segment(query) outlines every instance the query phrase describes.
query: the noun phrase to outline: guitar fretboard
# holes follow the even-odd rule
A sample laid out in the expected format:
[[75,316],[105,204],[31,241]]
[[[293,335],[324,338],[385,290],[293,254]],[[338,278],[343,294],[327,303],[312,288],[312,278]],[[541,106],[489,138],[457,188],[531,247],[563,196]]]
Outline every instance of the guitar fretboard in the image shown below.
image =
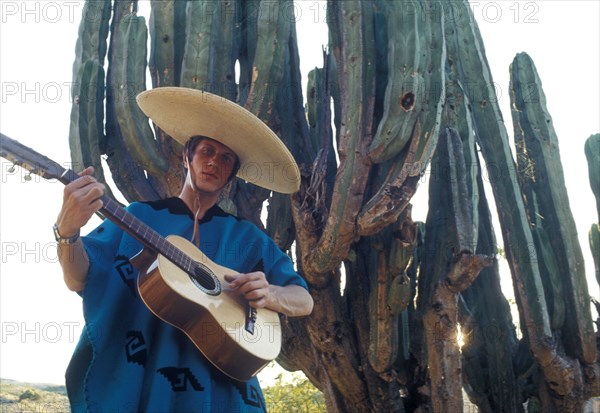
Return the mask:
[[[149,226],[123,208],[119,203],[105,195],[101,199],[103,203],[100,212],[109,219],[138,241],[145,247],[155,253],[162,255],[188,274],[208,293],[218,293],[219,286],[212,271],[203,264],[194,260]],[[67,170],[61,177],[61,182],[68,184],[79,177],[73,170]]]

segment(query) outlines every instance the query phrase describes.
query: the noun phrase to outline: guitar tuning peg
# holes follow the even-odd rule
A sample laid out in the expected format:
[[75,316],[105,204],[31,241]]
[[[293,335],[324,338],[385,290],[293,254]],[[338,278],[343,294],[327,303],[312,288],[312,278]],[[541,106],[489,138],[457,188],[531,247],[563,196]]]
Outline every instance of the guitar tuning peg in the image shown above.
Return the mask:
[[15,167],[16,163],[14,164],[10,167],[9,167],[7,171],[10,173],[16,172],[15,171]]
[[30,181],[32,179],[31,174],[31,172],[28,173],[28,174],[24,176],[25,181]]

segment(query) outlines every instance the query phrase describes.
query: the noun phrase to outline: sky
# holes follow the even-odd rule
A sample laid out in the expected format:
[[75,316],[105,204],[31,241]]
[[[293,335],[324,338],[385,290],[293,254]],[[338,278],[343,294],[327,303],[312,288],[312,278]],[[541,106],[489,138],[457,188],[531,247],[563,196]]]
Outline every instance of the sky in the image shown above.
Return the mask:
[[[532,57],[541,79],[557,135],[572,209],[585,258],[591,294],[598,298],[598,286],[593,279],[594,270],[587,237],[590,225],[597,220],[595,202],[589,185],[587,165],[583,150],[584,141],[592,134],[600,131],[600,2],[596,1],[491,1],[471,2],[473,13],[479,24],[507,130],[512,135],[508,90],[509,65],[517,53],[525,51]],[[25,180],[26,173],[19,168],[11,173],[8,161],[0,159],[0,373],[0,377],[29,382],[63,383],[65,369],[83,326],[80,297],[64,287],[51,228],[59,211],[62,198],[62,184],[33,176],[29,182]],[[81,1],[0,1],[0,131],[64,165],[69,163],[68,130],[69,126],[71,69],[74,58],[76,36],[83,5]],[[326,44],[325,11],[323,2],[304,0],[295,3],[303,80],[310,69],[321,65],[321,45]],[[426,220],[426,181],[414,197],[413,220]],[[95,218],[81,232],[86,233],[100,222]]]

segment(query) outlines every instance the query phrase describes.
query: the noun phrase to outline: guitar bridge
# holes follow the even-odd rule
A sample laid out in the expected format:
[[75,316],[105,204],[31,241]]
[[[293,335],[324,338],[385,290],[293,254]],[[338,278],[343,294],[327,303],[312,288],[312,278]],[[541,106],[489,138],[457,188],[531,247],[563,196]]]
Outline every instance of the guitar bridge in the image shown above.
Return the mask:
[[246,311],[245,330],[251,334],[253,335],[255,330],[255,324],[257,317],[257,310],[249,305],[250,304],[247,304]]

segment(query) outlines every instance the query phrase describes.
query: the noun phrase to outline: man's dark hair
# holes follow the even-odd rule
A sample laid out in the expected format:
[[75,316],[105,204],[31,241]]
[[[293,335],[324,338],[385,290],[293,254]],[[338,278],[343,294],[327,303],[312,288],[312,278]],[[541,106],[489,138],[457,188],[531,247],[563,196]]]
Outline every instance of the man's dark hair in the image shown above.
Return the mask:
[[[196,148],[198,144],[202,142],[205,139],[213,139],[206,136],[200,135],[196,135],[188,139],[184,147],[184,152],[188,161],[188,164],[191,163],[192,158]],[[237,154],[235,154],[235,163],[232,170],[231,174],[228,178],[228,181],[235,177],[240,168],[240,162],[239,158]]]

